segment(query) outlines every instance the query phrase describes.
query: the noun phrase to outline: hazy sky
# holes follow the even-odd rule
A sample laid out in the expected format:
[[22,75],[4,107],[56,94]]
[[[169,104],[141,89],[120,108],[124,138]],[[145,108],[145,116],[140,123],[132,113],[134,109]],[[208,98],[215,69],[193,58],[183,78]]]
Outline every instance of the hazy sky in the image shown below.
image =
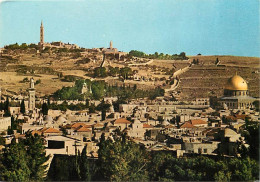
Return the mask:
[[185,52],[189,55],[195,55],[199,53],[206,55],[228,55],[251,56],[260,56],[259,47],[260,38],[259,25],[259,0],[103,0],[55,1],[51,0],[47,1],[40,1],[36,0],[28,1],[16,0],[18,1],[5,1],[0,4],[0,48],[7,44],[18,43],[35,43],[39,42],[39,29],[41,20],[43,20],[45,31],[45,41],[49,42],[54,41],[60,41],[74,43],[86,48],[99,47],[108,47],[111,39],[115,47],[122,51],[139,50],[149,53],[160,52],[171,54]]

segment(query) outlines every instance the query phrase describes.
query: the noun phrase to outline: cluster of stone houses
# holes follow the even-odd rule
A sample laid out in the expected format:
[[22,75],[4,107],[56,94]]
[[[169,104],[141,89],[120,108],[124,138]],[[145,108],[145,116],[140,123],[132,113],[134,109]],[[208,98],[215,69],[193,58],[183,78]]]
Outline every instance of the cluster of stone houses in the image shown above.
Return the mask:
[[[130,101],[126,104],[119,104],[119,111],[114,111],[113,102],[117,101],[117,97],[104,97],[105,102],[111,104],[110,108],[106,113],[106,119],[102,120],[101,111],[90,113],[88,109],[79,111],[73,111],[49,110],[47,115],[43,115],[40,109],[35,107],[36,103],[48,102],[44,100],[35,101],[35,91],[33,81],[31,78],[28,101],[25,114],[20,113],[19,107],[9,107],[10,112],[14,119],[24,120],[24,123],[20,124],[20,133],[15,132],[14,134],[6,137],[6,143],[10,142],[10,138],[23,138],[28,131],[43,137],[45,141],[47,154],[56,154],[73,155],[87,146],[89,156],[96,158],[98,154],[98,144],[102,135],[113,140],[114,133],[126,133],[129,138],[137,143],[145,146],[148,150],[153,151],[166,150],[175,153],[177,157],[193,154],[210,155],[216,155],[220,154],[228,156],[239,156],[238,147],[242,145],[249,147],[240,133],[246,120],[259,122],[259,113],[252,108],[236,109],[225,108],[222,110],[216,110],[210,107],[209,99],[205,98],[199,98],[190,102],[171,101],[165,97],[158,97],[154,100],[142,99],[137,99]],[[3,117],[3,111],[0,117],[0,132],[6,132],[11,125],[11,117]],[[67,101],[72,104],[84,103],[84,101]],[[101,102],[93,100],[91,103],[96,106]],[[22,101],[15,99],[18,102]]]
[[[253,110],[249,110],[235,113],[229,110],[220,110],[218,116],[216,116],[216,111],[209,107],[205,99],[199,99],[204,101],[191,104],[181,104],[176,101],[167,101],[160,97],[153,101],[149,101],[145,99],[134,100],[126,104],[120,104],[118,113],[112,109],[108,112],[106,120],[101,121],[101,112],[91,113],[87,110],[77,111],[71,111],[49,110],[48,115],[43,115],[37,107],[23,115],[18,109],[10,108],[13,116],[17,119],[24,120],[25,123],[21,124],[20,129],[21,133],[14,136],[17,137],[23,137],[26,132],[30,131],[34,134],[36,133],[44,137],[46,144],[46,151],[50,154],[60,154],[75,155],[75,148],[81,151],[86,144],[88,148],[88,156],[97,157],[98,145],[99,140],[102,134],[107,138],[112,136],[117,131],[126,132],[128,136],[134,141],[143,145],[149,150],[167,150],[175,152],[178,157],[188,154],[194,153],[196,154],[215,155],[219,153],[230,156],[239,155],[237,150],[238,144],[246,144],[243,137],[238,133],[245,122],[245,117],[254,120],[259,119],[259,114]],[[105,98],[106,103],[112,103],[117,98]],[[6,119],[7,125],[1,130],[7,130],[11,124],[10,120]],[[227,124],[224,120],[227,118],[232,120]],[[96,105],[100,103],[92,101]],[[76,101],[71,102],[76,104]]]

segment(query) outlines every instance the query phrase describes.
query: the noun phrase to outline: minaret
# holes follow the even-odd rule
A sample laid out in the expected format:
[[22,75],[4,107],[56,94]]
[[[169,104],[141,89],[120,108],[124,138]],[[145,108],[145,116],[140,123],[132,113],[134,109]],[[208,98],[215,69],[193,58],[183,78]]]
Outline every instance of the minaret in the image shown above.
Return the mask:
[[32,77],[30,80],[29,96],[28,105],[28,109],[30,110],[34,110],[35,106],[35,91],[34,84],[34,80]]
[[43,44],[44,44],[44,29],[42,21],[41,20],[40,33],[40,43]]
[[113,49],[113,44],[111,40],[110,43],[110,49]]

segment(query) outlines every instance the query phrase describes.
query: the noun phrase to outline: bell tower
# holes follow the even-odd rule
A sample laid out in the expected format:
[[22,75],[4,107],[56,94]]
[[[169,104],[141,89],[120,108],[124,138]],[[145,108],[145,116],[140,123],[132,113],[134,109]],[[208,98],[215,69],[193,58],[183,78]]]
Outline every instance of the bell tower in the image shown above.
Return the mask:
[[40,44],[44,44],[44,29],[42,21],[41,20],[40,33]]
[[30,80],[29,96],[28,105],[28,109],[30,110],[34,110],[35,106],[35,91],[34,84],[34,80],[32,77]]
[[110,43],[110,47],[108,48],[113,49],[113,44],[111,40]]
[[83,94],[87,92],[88,90],[87,85],[84,81],[81,91],[81,94]]

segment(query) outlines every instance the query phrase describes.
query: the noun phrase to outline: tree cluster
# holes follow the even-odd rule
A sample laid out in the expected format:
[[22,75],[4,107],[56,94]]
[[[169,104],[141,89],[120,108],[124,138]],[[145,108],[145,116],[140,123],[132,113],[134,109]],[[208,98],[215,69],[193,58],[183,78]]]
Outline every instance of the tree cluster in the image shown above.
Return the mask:
[[199,63],[199,59],[193,59],[192,63],[198,65]]
[[[259,165],[255,160],[248,157],[242,158],[228,158],[218,157],[212,158],[204,156],[194,156],[183,158],[176,158],[172,152],[166,151],[149,152],[141,145],[135,143],[127,138],[125,134],[119,131],[112,137],[105,139],[104,133],[101,137],[98,152],[98,160],[94,161],[86,158],[80,160],[86,162],[76,162],[77,157],[72,159],[64,164],[63,156],[57,165],[57,160],[52,163],[49,178],[51,180],[77,180],[106,181],[253,181],[259,179]],[[78,158],[81,158],[82,154],[78,154]],[[82,175],[79,174],[83,171]],[[72,171],[78,171],[73,173]]]
[[169,54],[160,53],[156,52],[153,54],[146,54],[143,52],[135,50],[131,50],[129,53],[129,57],[136,57],[152,59],[170,60],[186,60],[189,58],[187,57],[186,56],[185,52],[181,52],[178,56],[178,54],[169,55]]
[[4,117],[10,117],[11,115],[10,111],[9,110],[10,105],[9,101],[9,97],[7,97],[5,102],[1,102],[0,105],[0,111],[4,110]]
[[[136,89],[138,88],[136,86],[132,87],[128,86],[128,87],[124,85],[120,86],[117,85],[111,86],[107,84],[103,81],[78,80],[77,81],[76,79],[75,86],[73,87],[64,87],[61,89],[56,91],[53,95],[55,99],[66,100],[85,100],[85,98],[89,98],[97,100],[99,100],[106,96],[111,97],[118,96],[116,97],[122,98],[125,100],[133,99],[138,98],[142,98],[147,97],[151,99],[154,99],[159,96],[163,96],[164,94],[164,90],[158,87],[159,88],[152,89],[147,92],[147,90]],[[81,90],[85,81],[89,89],[91,86],[91,89],[92,93],[88,92],[84,94],[81,94]],[[128,75],[124,73],[126,78]]]
[[98,111],[101,111],[101,117],[102,115],[101,119],[103,122],[106,118],[106,113],[110,107],[111,105],[107,103],[103,100],[101,102],[96,108]]
[[186,158],[176,158],[169,154],[161,153],[157,153],[152,156],[150,175],[152,181],[167,181],[171,180],[182,181],[249,181],[258,179],[258,173],[259,167],[257,162],[249,158],[245,158],[221,159],[212,159],[208,157],[202,157],[202,156]]
[[79,79],[82,79],[82,77],[80,77],[73,75],[64,75],[66,76],[61,75],[64,76],[59,78],[62,78],[62,81],[70,82],[74,82]]
[[259,128],[260,130],[258,122],[250,121],[249,122],[246,118],[246,123],[243,127],[242,134],[242,136],[244,136],[246,141],[249,145],[249,151],[245,154],[243,155],[248,156],[249,156],[254,159],[258,161],[259,161]]
[[253,102],[253,106],[254,105],[257,112],[259,112],[259,110],[260,102],[257,100]]
[[60,155],[54,155],[54,157],[50,166],[50,168],[48,172],[47,179],[49,181],[90,181],[91,179],[91,174],[93,174],[93,168],[91,169],[92,166],[90,161],[88,159],[86,153],[87,155],[87,147],[85,146],[80,154],[80,151],[76,156]]
[[26,43],[23,43],[20,45],[17,43],[13,44],[7,45],[3,48],[13,50],[17,49],[21,49],[24,50],[29,48],[33,48],[37,49],[39,47],[35,44],[31,44],[27,45]]
[[96,77],[103,78],[109,76],[114,76],[112,77],[118,76],[122,77],[124,79],[128,79],[133,73],[132,69],[128,67],[118,68],[120,67],[111,67],[111,65],[108,69],[107,71],[106,68],[102,67],[98,67],[94,69],[94,73],[93,76]]
[[22,140],[17,144],[14,138],[10,145],[5,148],[3,152],[0,156],[0,180],[3,181],[43,181],[46,175],[46,167],[47,169],[46,163],[50,156],[46,156],[45,150],[44,143],[42,138],[36,134],[33,137],[31,133],[26,133],[26,139]]
[[24,123],[24,120],[16,119],[13,118],[15,117],[11,116],[11,127],[8,128],[7,133],[9,135],[14,134],[14,130],[17,130],[17,132],[21,133],[21,131],[20,127],[19,127],[21,123]]
[[107,76],[106,68],[104,67],[96,67],[94,70],[94,75],[92,76],[96,77],[100,77],[103,78]]

